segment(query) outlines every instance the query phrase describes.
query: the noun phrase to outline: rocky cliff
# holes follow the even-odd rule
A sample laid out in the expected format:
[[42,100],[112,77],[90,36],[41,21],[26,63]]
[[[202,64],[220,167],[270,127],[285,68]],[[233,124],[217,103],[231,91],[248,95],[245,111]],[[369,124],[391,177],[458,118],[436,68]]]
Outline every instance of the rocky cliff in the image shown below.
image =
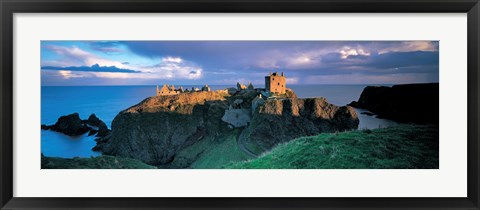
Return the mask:
[[[350,107],[338,107],[328,103],[324,98],[312,99],[282,98],[265,99],[264,103],[257,103],[255,111],[243,111],[244,114],[251,115],[249,121],[235,126],[229,123],[232,119],[236,117],[235,112],[227,111],[236,109],[243,110],[252,108],[252,103],[258,97],[262,97],[258,90],[241,90],[231,95],[226,91],[184,93],[176,95],[151,97],[119,113],[112,122],[112,134],[98,142],[96,149],[101,151],[105,154],[133,158],[140,160],[148,164],[157,165],[165,165],[174,164],[179,152],[206,139],[217,141],[223,141],[225,136],[232,136],[233,130],[244,129],[241,136],[263,149],[267,150],[279,143],[284,142],[300,136],[314,135],[323,132],[332,132],[353,129],[358,126],[358,119],[354,110]],[[225,120],[225,113],[228,113],[229,120]],[[296,96],[293,92],[289,96]],[[180,166],[169,166],[174,168]],[[198,155],[203,155],[200,151]]]
[[250,125],[243,132],[242,137],[246,143],[254,148],[257,147],[256,151],[264,151],[270,149],[279,143],[283,143],[299,137],[306,136],[316,135],[320,133],[345,131],[357,128],[359,123],[357,114],[353,108],[345,106],[339,107],[329,103],[325,98],[313,98],[303,99],[293,98],[289,99],[266,100],[263,106],[260,106],[254,115]]
[[428,84],[417,84],[395,85],[391,87],[379,86],[369,86],[364,89],[358,101],[354,101],[348,105],[355,107],[368,110],[378,115],[379,118],[384,118],[404,122],[438,124],[439,120],[439,83],[430,83]]
[[223,92],[195,92],[193,93],[185,93],[176,95],[151,97],[130,108],[119,113],[114,119],[112,123],[112,135],[108,140],[100,142],[96,149],[101,151],[106,154],[129,157],[141,160],[146,163],[156,165],[167,164],[172,162],[177,152],[199,141],[207,135],[217,135],[228,130],[227,124],[220,120],[228,106],[225,98],[227,95]]

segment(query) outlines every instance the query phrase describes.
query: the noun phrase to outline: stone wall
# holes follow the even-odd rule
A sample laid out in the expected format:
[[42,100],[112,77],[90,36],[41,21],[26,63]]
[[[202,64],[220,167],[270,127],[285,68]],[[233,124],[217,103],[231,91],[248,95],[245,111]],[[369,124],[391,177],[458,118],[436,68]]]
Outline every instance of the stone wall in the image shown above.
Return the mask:
[[265,77],[265,81],[266,89],[273,93],[285,94],[286,90],[286,78],[283,76],[276,76],[273,75]]

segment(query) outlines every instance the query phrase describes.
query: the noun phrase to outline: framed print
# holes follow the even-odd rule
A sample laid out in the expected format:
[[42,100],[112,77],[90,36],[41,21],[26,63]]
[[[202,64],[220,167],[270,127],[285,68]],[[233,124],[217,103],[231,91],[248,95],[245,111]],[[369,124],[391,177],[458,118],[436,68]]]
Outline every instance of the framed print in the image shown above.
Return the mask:
[[478,1],[341,1],[337,2],[317,1],[176,1],[39,1],[2,1],[2,56],[1,167],[1,209],[65,209],[74,208],[97,209],[276,209],[332,209],[380,208],[391,209],[478,209],[478,58]]

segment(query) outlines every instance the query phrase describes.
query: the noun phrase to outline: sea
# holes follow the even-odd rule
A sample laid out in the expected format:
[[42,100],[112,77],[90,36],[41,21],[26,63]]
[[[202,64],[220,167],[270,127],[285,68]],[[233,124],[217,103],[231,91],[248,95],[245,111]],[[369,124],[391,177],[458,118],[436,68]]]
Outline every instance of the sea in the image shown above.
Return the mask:
[[[155,86],[41,86],[41,124],[49,125],[54,124],[60,116],[77,112],[82,119],[86,119],[93,113],[102,120],[110,127],[115,116],[121,111],[139,103],[145,98],[156,95],[156,90]],[[59,133],[42,129],[41,134],[41,151],[45,156],[71,158],[74,157],[91,157],[100,155],[102,154],[91,150],[95,145],[94,137],[86,134],[80,136],[72,137]],[[353,101],[358,100],[362,91],[367,85],[288,85],[300,98],[321,97],[325,97],[329,102],[339,106],[343,106]],[[360,120],[359,129],[371,129],[392,126],[398,124],[392,120],[381,119],[364,114],[367,110],[356,109]],[[224,89],[233,86],[215,85],[209,86],[214,90]],[[182,86],[185,88],[201,88],[201,86],[193,86]]]

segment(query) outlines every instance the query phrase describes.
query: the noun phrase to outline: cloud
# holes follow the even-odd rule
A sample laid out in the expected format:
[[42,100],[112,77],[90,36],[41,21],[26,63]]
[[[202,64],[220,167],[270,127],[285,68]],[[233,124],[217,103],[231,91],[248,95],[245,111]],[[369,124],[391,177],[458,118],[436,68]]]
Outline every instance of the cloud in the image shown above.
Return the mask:
[[105,59],[101,57],[81,49],[75,46],[70,47],[51,45],[46,45],[45,48],[53,52],[60,57],[56,60],[45,60],[47,61],[42,60],[42,66],[91,66],[97,64],[104,66],[114,66],[118,68],[129,68],[124,64],[122,62]]
[[295,50],[276,50],[264,52],[260,55],[252,59],[256,62],[252,65],[257,68],[270,69],[278,69],[295,70],[310,69],[315,68],[321,66],[321,56],[326,53],[324,50],[317,50],[319,49],[311,50]]
[[364,63],[359,65],[380,69],[382,68],[385,69],[405,67],[418,66],[439,65],[439,52],[417,51],[413,52],[392,52],[380,54],[371,57],[371,59]]
[[350,56],[359,56],[357,55],[366,56],[370,56],[371,53],[366,51],[365,50],[361,48],[355,49],[356,48],[351,48],[347,46],[348,47],[344,47],[339,53],[341,54],[341,58],[343,59],[347,59]]
[[[184,82],[184,84],[235,84],[239,80],[263,84],[264,76],[271,71],[283,71],[287,74],[288,84],[303,83],[321,76],[317,84],[328,82],[325,76],[338,75],[332,79],[343,77],[343,81],[356,81],[354,77],[338,76],[355,74],[368,83],[368,79],[379,82],[381,78],[391,76],[399,80],[400,74],[414,81],[412,74],[424,74],[434,81],[438,77],[439,61],[439,42],[435,41],[140,41],[82,42],[69,41],[64,43],[58,42],[42,42],[42,66],[52,69],[48,70],[54,78],[67,78],[71,81],[75,79],[95,82],[102,81],[97,78],[124,79],[134,82],[147,81]],[[96,64],[100,67],[111,67],[112,69],[81,71],[90,68]],[[59,70],[70,72],[63,72],[66,76],[58,75]],[[43,57],[44,51],[49,53]],[[50,71],[55,71],[55,77]]]
[[110,72],[129,73],[140,73],[140,71],[128,69],[124,69],[118,68],[114,66],[101,66],[97,64],[95,64],[91,66],[77,66],[63,67],[47,66],[43,66],[42,69],[47,70],[63,70],[76,71],[95,72]]
[[[438,42],[426,41],[404,41],[402,42],[397,42],[393,44],[390,44],[390,46],[386,46],[382,48],[378,49],[378,53],[381,54],[389,52],[402,52],[419,51],[423,51],[434,52],[439,50],[439,44]],[[387,42],[390,43],[392,42]]]
[[304,84],[398,84],[417,83],[421,83],[438,82],[438,74],[420,73],[397,74],[379,75],[357,74],[341,74],[325,75],[321,75],[311,76],[305,79]]
[[120,48],[119,49],[120,42],[114,41],[91,41],[93,42],[89,42],[91,48],[94,50],[107,54],[111,54],[120,53],[124,52],[124,50]]
[[[193,62],[184,59],[178,56],[165,56],[153,60],[157,60],[158,64],[154,65],[131,65],[130,62],[122,62],[106,59],[102,57],[74,46],[70,47],[51,45],[47,45],[44,47],[61,57],[53,61],[42,61],[42,69],[47,70],[64,70],[90,72],[103,72],[103,74],[87,75],[92,76],[106,78],[134,78],[167,79],[198,79],[202,77],[203,68]],[[117,43],[101,42],[103,43],[91,43],[91,45],[106,47],[119,44]],[[139,73],[135,75],[121,74],[116,75],[111,73]]]
[[148,72],[152,77],[166,79],[198,79],[202,77],[202,73],[203,71],[202,67],[192,62],[183,59],[179,57],[170,57],[168,56],[161,59],[161,62],[155,65],[151,66],[143,67],[142,70]]
[[323,56],[322,61],[327,67],[333,69],[356,70],[371,70],[376,71],[379,69],[383,69],[387,70],[396,68],[420,66],[437,66],[438,71],[439,57],[439,52],[433,52],[415,51],[413,52],[391,52],[380,54],[371,54],[367,56],[363,55],[350,55],[345,57],[340,53],[331,53]]
[[341,58],[345,59],[350,58],[346,63],[353,65],[353,60],[356,59],[358,63],[366,57],[373,55],[395,52],[410,52],[415,51],[438,52],[438,42],[434,41],[172,41],[144,41],[138,42],[132,41],[122,42],[128,48],[135,54],[153,58],[171,56],[172,58],[179,57],[201,63],[205,69],[233,69],[252,72],[260,70],[266,72],[277,69],[294,70],[315,70],[320,68],[324,68],[323,60],[328,60],[323,57],[333,53],[339,54]]
[[202,77],[203,69],[198,66],[189,64],[173,62],[165,62],[163,61],[159,64],[154,66],[142,67],[138,70],[122,69],[112,66],[100,66],[97,64],[90,66],[78,66],[62,67],[46,66],[42,67],[42,70],[47,71],[58,71],[58,75],[68,79],[73,77],[80,78],[89,78],[93,77],[114,79],[119,78],[156,79],[198,79]]
[[59,70],[61,71],[57,72],[64,78],[66,79],[75,78],[84,78],[84,75],[80,74],[72,73],[72,71]]
[[286,79],[286,83],[289,84],[298,84],[299,82],[299,78],[297,77],[287,77]]
[[170,56],[162,58],[162,62],[171,63],[182,63],[183,60],[179,57],[168,57]]

